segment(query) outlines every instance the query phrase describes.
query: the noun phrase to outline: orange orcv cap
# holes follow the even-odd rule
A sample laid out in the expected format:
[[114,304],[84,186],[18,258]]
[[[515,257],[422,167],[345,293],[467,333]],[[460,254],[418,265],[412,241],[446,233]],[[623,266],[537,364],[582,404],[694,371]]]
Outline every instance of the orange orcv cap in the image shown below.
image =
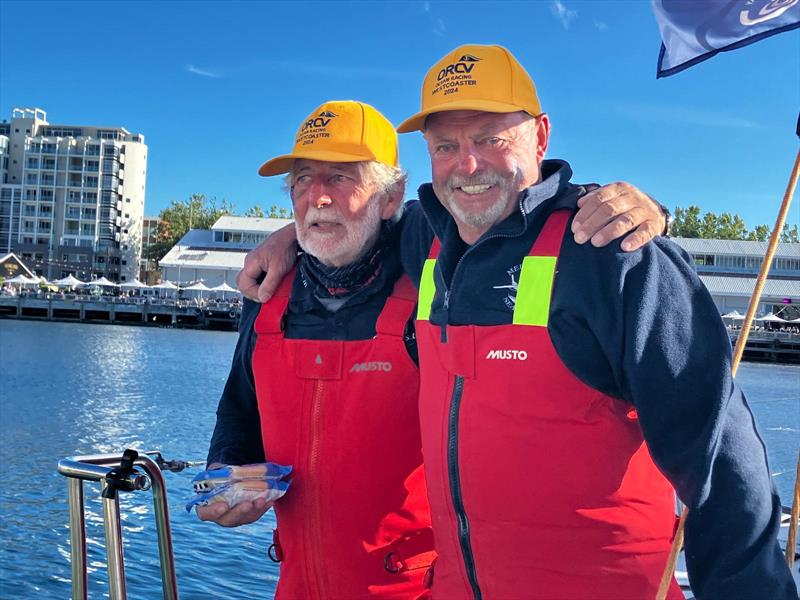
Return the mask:
[[425,129],[425,118],[431,114],[444,111],[467,110],[501,113],[523,111],[535,117],[541,115],[542,111],[532,79],[523,67],[507,49],[496,45],[489,46],[472,44],[458,47],[433,65],[424,79],[421,100],[421,111],[406,120],[398,126],[397,131],[403,133]]
[[394,167],[398,165],[398,146],[397,135],[391,123],[373,107],[365,103],[349,101],[328,101],[313,111],[301,124],[296,135],[294,147],[291,154],[281,155],[266,162],[258,169],[261,176],[270,176],[290,172],[295,159],[306,159],[330,162],[346,162],[375,161]]

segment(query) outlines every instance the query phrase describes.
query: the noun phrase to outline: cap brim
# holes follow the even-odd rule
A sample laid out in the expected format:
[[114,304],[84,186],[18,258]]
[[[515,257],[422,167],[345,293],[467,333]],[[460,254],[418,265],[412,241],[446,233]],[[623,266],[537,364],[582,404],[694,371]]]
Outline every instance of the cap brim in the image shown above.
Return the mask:
[[267,177],[287,173],[291,171],[294,161],[298,159],[302,159],[315,160],[327,162],[355,162],[376,160],[374,156],[359,156],[347,153],[317,150],[308,152],[298,152],[291,154],[279,156],[264,163],[258,170],[259,175]]
[[463,110],[470,110],[495,113],[508,113],[521,111],[531,113],[521,106],[487,100],[472,99],[453,102],[449,102],[445,105],[434,107],[420,112],[402,122],[396,129],[398,133],[406,133],[414,131],[424,131],[425,125],[425,120],[429,115],[440,112]]

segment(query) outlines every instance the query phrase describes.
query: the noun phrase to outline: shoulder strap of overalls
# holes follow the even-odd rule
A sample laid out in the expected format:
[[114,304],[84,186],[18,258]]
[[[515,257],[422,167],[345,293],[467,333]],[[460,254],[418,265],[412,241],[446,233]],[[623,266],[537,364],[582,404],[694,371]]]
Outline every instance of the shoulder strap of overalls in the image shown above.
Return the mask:
[[254,329],[257,334],[271,334],[282,333],[283,329],[283,319],[287,309],[296,272],[296,268],[292,268],[292,270],[284,277],[275,293],[266,303],[262,304],[261,308],[255,322]]
[[402,337],[405,332],[406,326],[413,313],[417,298],[417,292],[407,275],[402,275],[395,284],[392,293],[388,298],[376,322],[376,334]]
[[429,253],[428,257],[425,261],[420,280],[418,295],[418,306],[416,319],[420,320],[429,320],[430,312],[436,289],[435,290],[434,270],[436,262],[441,246],[439,239],[434,236]]
[[548,323],[553,285],[558,257],[563,239],[572,210],[557,210],[550,214],[535,241],[528,255],[524,257],[518,283],[512,324],[546,327]]

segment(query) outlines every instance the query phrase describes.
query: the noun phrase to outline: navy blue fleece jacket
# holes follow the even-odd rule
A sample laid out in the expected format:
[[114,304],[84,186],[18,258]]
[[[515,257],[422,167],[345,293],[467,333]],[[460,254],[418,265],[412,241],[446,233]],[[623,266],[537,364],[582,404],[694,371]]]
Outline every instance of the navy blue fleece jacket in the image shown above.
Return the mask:
[[[602,249],[576,244],[572,235],[565,235],[558,263],[548,328],[551,340],[563,363],[586,385],[635,405],[650,454],[690,509],[686,530],[686,555],[690,581],[697,599],[797,598],[795,588],[776,541],[781,505],[768,471],[766,452],[745,397],[731,376],[731,346],[713,301],[680,248],[660,237],[636,252],[622,252],[617,241]],[[430,183],[420,187],[419,196],[424,215],[418,210],[408,210],[402,239],[403,266],[416,283],[432,242],[426,220],[443,243],[434,274],[437,289],[429,321],[437,325],[499,325],[513,322],[509,287],[550,212],[558,208],[573,208],[584,189],[569,182],[572,172],[566,161],[549,160],[542,163],[543,181],[519,194],[519,210],[495,226],[471,247],[462,242],[452,218],[437,200]]]

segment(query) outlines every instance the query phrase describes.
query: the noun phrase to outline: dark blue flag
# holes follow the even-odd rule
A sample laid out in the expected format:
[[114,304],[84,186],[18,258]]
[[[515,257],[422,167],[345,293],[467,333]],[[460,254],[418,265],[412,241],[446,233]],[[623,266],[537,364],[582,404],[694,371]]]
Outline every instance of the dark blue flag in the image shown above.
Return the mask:
[[736,49],[775,34],[800,27],[800,0],[653,0],[653,7],[663,40],[657,66],[657,78],[672,75],[709,58],[720,52]]

